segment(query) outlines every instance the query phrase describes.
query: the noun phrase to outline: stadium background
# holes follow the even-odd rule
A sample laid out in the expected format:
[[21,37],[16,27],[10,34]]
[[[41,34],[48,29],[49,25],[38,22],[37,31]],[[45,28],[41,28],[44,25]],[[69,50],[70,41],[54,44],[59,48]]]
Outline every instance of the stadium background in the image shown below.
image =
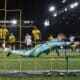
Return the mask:
[[[37,70],[44,70],[42,69],[47,70],[51,70],[49,71],[54,70],[67,70],[67,66],[66,68],[67,65],[66,60],[65,51],[64,52],[60,52],[62,53],[60,58],[59,60],[61,59],[61,62],[56,59],[54,58],[58,58],[55,52],[53,52],[48,56],[47,56],[43,55],[42,54],[41,58],[30,58],[32,59],[28,58],[27,59],[25,58],[20,56],[12,55],[11,57],[7,58],[5,54],[1,54],[0,59],[1,57],[0,62],[1,66],[0,64],[0,70],[4,71],[4,72],[8,70],[9,72],[9,70],[11,71],[15,71],[19,70],[21,72],[27,70],[33,70],[35,72]],[[72,53],[70,52],[66,52],[67,54],[67,56],[73,56],[69,59],[71,59],[69,63],[68,68],[70,70],[80,70],[80,66],[79,63],[80,65],[79,61],[80,62],[79,58],[80,52],[78,51],[76,52],[72,52]],[[46,38],[47,40],[47,36],[51,31],[53,35],[54,33],[56,37],[56,35],[60,32],[62,32],[66,33],[68,35],[72,33],[75,33],[75,31],[72,32],[72,27],[70,31],[71,32],[67,31],[65,32],[64,29],[64,27],[63,30],[61,30],[62,28],[59,29],[59,30],[60,30],[59,32],[58,30],[57,32],[55,28],[56,24],[55,23],[53,30],[52,28],[44,28],[39,26],[39,28],[43,30],[44,33],[43,34],[47,35],[46,36],[45,40]],[[16,36],[18,41],[18,37],[17,36],[19,35],[20,29],[19,31],[20,27],[19,29],[15,29],[11,27],[9,27],[9,31],[14,33]],[[25,34],[25,30],[22,30],[23,35],[26,35]],[[60,79],[65,79],[65,80],[68,78],[64,78],[60,77]],[[45,78],[38,78],[39,80],[43,79],[47,79]],[[22,39],[23,41],[24,36],[22,36],[21,40]],[[4,14],[3,13],[6,13],[4,12],[2,12],[2,14],[4,17]],[[17,16],[18,14],[18,18],[20,17],[18,12]],[[31,29],[27,32],[29,32],[33,29]],[[57,79],[55,78],[51,78],[51,80],[53,79]],[[47,30],[47,32],[46,34],[45,29]],[[11,16],[12,18],[12,15],[8,16],[10,17]],[[28,78],[30,79],[32,80],[32,78]],[[12,14],[14,13],[12,12],[11,12]],[[16,14],[15,11],[14,14]],[[37,23],[36,26],[38,26]],[[34,25],[29,25],[32,26]],[[52,31],[54,30],[55,32]],[[44,57],[44,56],[45,56],[45,60]],[[68,28],[67,30],[69,30]],[[44,35],[43,36],[44,39]],[[53,54],[53,58],[52,56]],[[76,55],[77,55],[76,57],[75,55]],[[74,55],[75,57],[74,59]],[[27,61],[27,65],[26,63]],[[41,65],[42,63],[42,67]],[[21,79],[23,79],[22,77]],[[36,79],[35,77],[34,79]],[[50,78],[48,79],[50,80]],[[72,77],[71,79],[73,79]],[[5,80],[5,77],[4,78]]]

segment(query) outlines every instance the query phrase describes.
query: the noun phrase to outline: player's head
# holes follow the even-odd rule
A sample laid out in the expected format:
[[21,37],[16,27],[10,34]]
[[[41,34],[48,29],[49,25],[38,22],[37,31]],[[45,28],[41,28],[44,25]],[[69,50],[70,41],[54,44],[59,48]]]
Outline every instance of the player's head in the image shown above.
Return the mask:
[[9,34],[12,36],[13,34],[14,33]]
[[38,27],[34,27],[35,31],[37,28]]
[[58,40],[61,41],[65,40],[66,37],[65,36],[63,33],[59,33],[61,34],[58,34]]
[[26,36],[30,35],[28,34],[30,33],[26,33]]

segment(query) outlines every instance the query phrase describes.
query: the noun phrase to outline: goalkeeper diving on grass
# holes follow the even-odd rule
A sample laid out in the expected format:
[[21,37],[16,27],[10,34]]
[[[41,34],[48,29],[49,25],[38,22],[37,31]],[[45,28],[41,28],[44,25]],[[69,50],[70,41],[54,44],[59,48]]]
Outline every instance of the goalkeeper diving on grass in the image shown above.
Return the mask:
[[36,45],[35,47],[30,50],[8,50],[10,49],[6,50],[4,50],[8,53],[7,56],[10,56],[12,54],[24,56],[29,57],[38,57],[42,55],[42,54],[46,54],[50,53],[50,51],[56,50],[56,52],[58,55],[59,57],[59,54],[58,47],[63,46],[63,47],[71,45],[71,43],[70,42],[66,42],[64,41],[65,39],[65,35],[63,34],[59,34],[57,38],[53,40],[45,42],[46,43]]

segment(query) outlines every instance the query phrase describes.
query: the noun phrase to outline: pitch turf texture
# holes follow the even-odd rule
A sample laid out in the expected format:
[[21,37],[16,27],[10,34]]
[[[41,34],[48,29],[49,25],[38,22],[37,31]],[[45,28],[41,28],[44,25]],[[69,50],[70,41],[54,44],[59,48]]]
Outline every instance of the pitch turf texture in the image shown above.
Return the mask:
[[[9,57],[6,57],[6,53],[2,54],[0,52],[0,71],[11,70],[17,70],[21,71],[34,70],[32,71],[41,70],[66,70],[67,63],[66,65],[66,63],[65,52],[60,52],[60,56],[56,56],[58,55],[54,52],[50,53],[49,55],[45,55],[45,54],[39,57],[40,58],[35,58],[31,57],[30,59],[30,57],[26,57],[15,55],[14,54]],[[34,77],[8,77],[4,76],[6,77],[0,77],[0,80],[80,80],[80,77],[36,77],[38,76]],[[67,52],[66,55],[68,56],[72,56],[70,57],[69,57],[69,61],[68,66],[69,70],[80,70],[80,52]]]
[[53,77],[55,78],[51,77],[27,77],[29,78],[25,77],[0,77],[0,80],[80,80],[80,77]]
[[[10,70],[15,70],[13,71],[17,70],[22,71],[27,71],[31,70],[35,71],[38,70],[36,71],[41,70],[66,70],[67,66],[66,62],[65,53],[66,52],[60,52],[60,56],[56,56],[58,55],[54,52],[50,53],[49,55],[45,55],[45,54],[41,56],[38,58],[34,57],[36,58],[30,57],[26,57],[15,55],[14,54],[9,57],[6,57],[6,53],[2,54],[0,52],[0,69],[1,71]],[[69,52],[69,50],[66,54],[68,56],[72,56],[68,58],[69,61],[68,66],[69,70],[80,70],[80,52]]]

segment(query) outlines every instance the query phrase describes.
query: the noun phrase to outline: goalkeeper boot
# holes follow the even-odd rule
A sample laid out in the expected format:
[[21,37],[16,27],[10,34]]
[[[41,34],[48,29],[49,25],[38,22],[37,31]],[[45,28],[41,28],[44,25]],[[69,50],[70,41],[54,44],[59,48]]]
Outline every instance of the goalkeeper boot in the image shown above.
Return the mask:
[[60,56],[60,54],[58,50],[56,50],[57,55]]
[[7,56],[8,58],[11,54],[11,52],[8,52]]

